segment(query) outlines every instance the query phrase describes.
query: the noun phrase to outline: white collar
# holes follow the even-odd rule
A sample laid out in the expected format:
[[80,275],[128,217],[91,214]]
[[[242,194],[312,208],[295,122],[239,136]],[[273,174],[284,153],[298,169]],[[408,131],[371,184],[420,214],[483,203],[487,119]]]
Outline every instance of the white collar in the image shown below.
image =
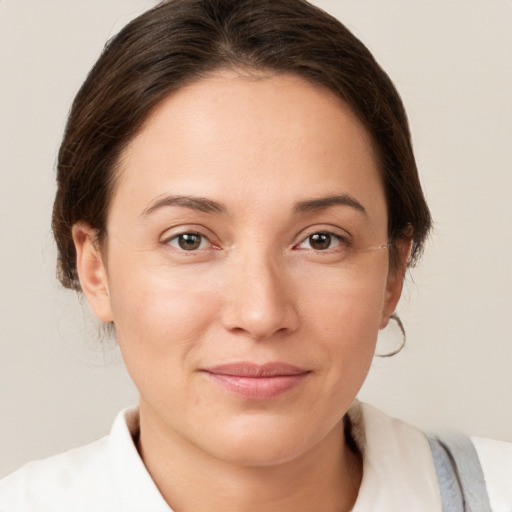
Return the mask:
[[418,512],[442,512],[442,506],[432,454],[427,440],[422,432],[400,420],[388,416],[372,406],[355,401],[348,412],[352,425],[352,436],[363,457],[363,477],[357,500],[352,512],[393,512],[397,511]]
[[130,511],[173,512],[162,496],[146,468],[136,448],[135,441],[139,432],[139,411],[137,406],[122,411],[117,415],[111,430],[108,443],[109,456],[116,492],[122,499],[123,510]]

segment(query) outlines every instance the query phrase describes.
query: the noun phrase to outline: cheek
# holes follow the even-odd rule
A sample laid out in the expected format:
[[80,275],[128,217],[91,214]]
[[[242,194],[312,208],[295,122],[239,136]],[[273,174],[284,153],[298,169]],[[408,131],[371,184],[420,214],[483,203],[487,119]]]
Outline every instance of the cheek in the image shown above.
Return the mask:
[[193,365],[205,331],[215,318],[217,310],[213,288],[202,286],[202,282],[194,275],[163,267],[156,267],[127,257],[115,259],[119,264],[109,272],[109,290],[116,334],[126,364],[135,381],[137,372],[150,372],[156,375],[158,368],[163,367],[175,366],[185,367]]
[[308,327],[313,338],[323,345],[323,351],[330,359],[330,371],[329,378],[333,381],[337,380],[345,385],[361,386],[371,363],[380,326],[385,298],[386,282],[385,273],[376,273],[355,285],[348,286],[344,283],[334,280],[331,285],[322,287],[321,293],[304,294],[302,305],[303,311],[307,311]]
[[325,330],[329,338],[338,338],[341,344],[356,345],[372,336],[376,336],[378,332],[386,295],[387,273],[386,260],[380,266],[375,266],[358,279],[349,281],[343,274],[317,275],[312,275],[312,283],[321,283],[317,286],[308,287],[302,286],[299,290],[303,311],[309,311],[308,318],[317,326],[317,330]]

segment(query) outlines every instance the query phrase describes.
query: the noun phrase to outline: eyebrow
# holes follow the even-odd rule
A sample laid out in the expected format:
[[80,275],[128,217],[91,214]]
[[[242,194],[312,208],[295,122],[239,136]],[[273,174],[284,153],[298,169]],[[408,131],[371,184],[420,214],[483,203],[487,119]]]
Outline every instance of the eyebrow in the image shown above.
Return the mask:
[[171,206],[177,206],[191,209],[206,213],[226,213],[226,209],[224,205],[215,201],[206,198],[198,197],[175,195],[167,195],[157,199],[144,209],[141,215],[146,216],[161,208]]
[[[226,207],[222,204],[213,200],[201,197],[176,195],[167,195],[157,199],[144,209],[141,215],[146,216],[161,208],[175,206],[187,208],[205,213],[227,213]],[[347,206],[351,207],[366,215],[367,213],[363,205],[353,197],[347,194],[328,196],[307,200],[301,201],[295,204],[293,210],[294,214],[324,210],[336,205]]]
[[361,203],[353,197],[347,194],[328,196],[297,202],[294,208],[294,213],[300,213],[318,211],[324,210],[336,205],[347,206],[351,207],[359,211],[365,215],[367,215],[367,211]]

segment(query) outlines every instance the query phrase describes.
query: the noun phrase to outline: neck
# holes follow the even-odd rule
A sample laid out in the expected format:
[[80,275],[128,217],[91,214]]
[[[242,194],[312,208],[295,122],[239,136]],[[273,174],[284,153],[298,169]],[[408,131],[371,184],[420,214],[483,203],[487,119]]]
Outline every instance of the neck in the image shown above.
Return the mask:
[[362,464],[359,454],[354,453],[347,445],[342,422],[313,448],[290,461],[266,466],[250,466],[222,460],[211,456],[176,433],[155,421],[147,404],[141,403],[141,428],[139,440],[139,450],[146,466],[162,495],[175,512],[185,512],[203,510],[211,512],[234,510],[242,512],[257,512],[289,511],[298,512],[316,510],[338,512],[351,510],[356,499],[362,476]]

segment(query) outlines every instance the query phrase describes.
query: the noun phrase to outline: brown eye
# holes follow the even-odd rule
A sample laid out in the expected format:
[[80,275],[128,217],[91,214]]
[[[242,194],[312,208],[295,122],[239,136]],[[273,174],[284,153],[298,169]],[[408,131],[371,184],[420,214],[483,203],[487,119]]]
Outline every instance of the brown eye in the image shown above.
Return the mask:
[[169,240],[168,244],[180,250],[187,251],[193,251],[199,249],[203,249],[205,244],[207,244],[207,239],[203,236],[197,233],[183,233],[176,236]]
[[324,232],[320,231],[311,234],[302,240],[303,241],[294,247],[297,250],[319,251],[318,252],[329,250],[339,252],[349,246],[349,242],[341,236],[328,231]]
[[310,247],[315,250],[325,250],[331,247],[332,240],[332,236],[328,233],[316,233],[308,237]]
[[196,234],[183,234],[178,237],[178,242],[180,247],[185,250],[194,250],[200,247],[201,243],[201,236]]

